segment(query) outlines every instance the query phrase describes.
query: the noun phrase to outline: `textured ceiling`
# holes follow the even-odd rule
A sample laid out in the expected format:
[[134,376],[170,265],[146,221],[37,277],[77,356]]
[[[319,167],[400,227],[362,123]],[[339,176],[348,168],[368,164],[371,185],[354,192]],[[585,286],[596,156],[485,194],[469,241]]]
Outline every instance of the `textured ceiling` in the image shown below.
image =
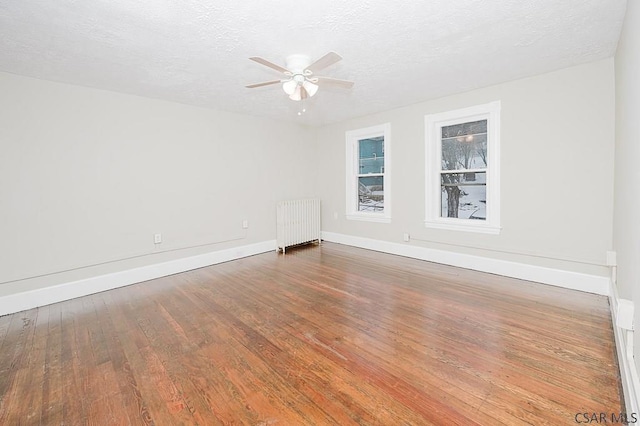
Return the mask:
[[[302,0],[254,1],[222,0],[1,0],[0,5],[0,71],[224,110],[316,125],[325,124],[612,56],[616,48],[627,0],[406,0],[402,1]],[[306,101],[306,114],[296,115],[300,104],[289,100],[278,85],[246,90],[245,84],[280,78],[277,72],[246,59],[257,55],[284,66],[286,55],[301,53],[316,58],[334,50],[345,58],[319,74],[357,82],[351,90],[322,87],[315,97]]]

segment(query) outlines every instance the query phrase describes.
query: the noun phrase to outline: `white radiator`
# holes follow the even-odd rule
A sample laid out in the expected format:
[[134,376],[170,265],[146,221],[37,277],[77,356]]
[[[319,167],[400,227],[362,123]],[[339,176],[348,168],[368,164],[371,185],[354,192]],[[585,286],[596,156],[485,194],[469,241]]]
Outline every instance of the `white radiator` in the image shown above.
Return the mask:
[[316,241],[320,242],[320,199],[304,199],[300,200],[280,201],[277,205],[277,251],[281,250],[285,252],[286,247]]

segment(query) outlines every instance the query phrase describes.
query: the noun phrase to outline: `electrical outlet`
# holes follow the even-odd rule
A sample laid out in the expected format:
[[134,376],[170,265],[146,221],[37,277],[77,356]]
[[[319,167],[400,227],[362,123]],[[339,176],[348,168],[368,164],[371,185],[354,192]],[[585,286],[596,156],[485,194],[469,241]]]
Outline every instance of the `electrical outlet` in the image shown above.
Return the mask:
[[158,233],[156,234],[154,234],[154,244],[161,244],[162,242],[162,234]]
[[249,226],[248,221],[249,220],[243,220],[242,223],[242,228],[244,229],[248,229]]
[[409,242],[410,240],[410,234],[408,233],[404,233],[403,236],[403,241],[405,242]]
[[616,252],[614,251],[607,251],[606,254],[606,265],[609,266],[615,266],[617,265]]

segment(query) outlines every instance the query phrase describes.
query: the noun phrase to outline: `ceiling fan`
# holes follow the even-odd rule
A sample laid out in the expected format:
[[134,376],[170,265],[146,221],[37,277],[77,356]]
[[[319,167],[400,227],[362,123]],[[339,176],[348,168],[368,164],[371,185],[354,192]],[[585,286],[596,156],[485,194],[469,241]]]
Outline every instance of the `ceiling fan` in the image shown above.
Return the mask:
[[297,101],[314,96],[318,90],[320,84],[328,84],[349,89],[355,84],[351,81],[313,75],[317,72],[341,60],[341,56],[334,52],[330,52],[312,63],[309,56],[299,54],[291,55],[286,58],[286,68],[259,57],[254,57],[248,58],[251,60],[271,68],[284,74],[286,78],[247,85],[246,88],[254,88],[282,83],[283,89],[290,99]]

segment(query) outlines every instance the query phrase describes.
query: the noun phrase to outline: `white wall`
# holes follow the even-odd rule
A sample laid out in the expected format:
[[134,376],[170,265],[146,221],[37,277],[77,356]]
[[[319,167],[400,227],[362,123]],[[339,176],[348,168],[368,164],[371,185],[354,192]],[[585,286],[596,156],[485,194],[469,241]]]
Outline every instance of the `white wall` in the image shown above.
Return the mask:
[[[0,73],[0,295],[85,277],[236,246],[275,239],[275,202],[282,199],[315,195],[314,180],[308,173],[309,164],[316,163],[309,129],[296,125],[166,102]],[[153,233],[162,233],[164,242],[157,246],[153,244]],[[249,230],[242,230],[242,219],[249,220]]]
[[[269,120],[0,73],[0,225],[0,296],[101,274],[275,238],[275,202],[280,199],[320,195],[323,202],[323,230],[402,244],[402,234],[408,231],[413,239],[408,244],[597,275],[606,276],[605,253],[612,245],[614,98],[614,61],[610,59],[314,129]],[[495,101],[502,101],[502,233],[496,236],[424,228],[424,115]],[[349,221],[345,219],[345,131],[391,122],[393,162],[393,215],[391,224]],[[153,233],[163,233],[163,245],[153,245]],[[246,232],[240,226],[244,218],[251,224]]]
[[[617,281],[620,297],[633,300],[635,307],[634,330],[640,330],[640,221],[638,217],[640,210],[640,135],[640,73],[640,2],[629,0],[622,32],[615,59],[616,91],[616,145],[615,168],[614,248],[617,253],[618,269],[618,277]],[[634,348],[636,362],[640,368],[640,333],[634,331]]]
[[[319,164],[318,189],[323,202],[323,230],[347,235],[400,243],[405,232],[410,233],[412,240],[407,244],[602,276],[609,274],[605,266],[606,253],[612,246],[614,131],[614,73],[613,58],[601,61],[418,104],[323,127],[316,132]],[[425,150],[424,115],[501,100],[501,199],[502,233],[497,236],[425,228]],[[352,221],[345,219],[345,131],[386,123],[391,123],[392,174],[392,220],[390,224]]]

